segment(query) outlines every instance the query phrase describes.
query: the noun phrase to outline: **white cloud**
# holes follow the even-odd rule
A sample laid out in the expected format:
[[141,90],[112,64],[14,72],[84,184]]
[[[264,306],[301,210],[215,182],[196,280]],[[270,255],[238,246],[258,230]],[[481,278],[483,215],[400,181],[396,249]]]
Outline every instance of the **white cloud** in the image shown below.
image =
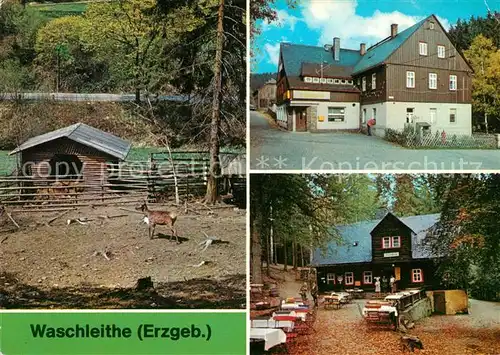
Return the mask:
[[264,49],[268,57],[268,62],[277,66],[279,62],[279,60],[280,44],[278,43],[274,45],[268,43],[264,45]]
[[437,18],[446,31],[448,31],[449,30],[451,26],[448,20],[439,16],[436,15]]
[[293,31],[294,31],[296,24],[301,20],[297,17],[289,14],[286,10],[281,9],[276,11],[276,20],[271,22],[268,22],[264,21],[261,26],[261,29],[263,32],[273,27],[283,27],[288,26],[292,32]]
[[[390,25],[394,23],[398,23],[398,31],[401,31],[411,26],[422,19],[424,17],[406,15],[398,11],[388,12],[382,12],[377,10],[370,16],[364,17],[356,14],[356,9],[358,5],[357,0],[334,0],[330,1],[318,0],[311,0],[302,5],[302,12],[304,20],[309,28],[318,30],[321,34],[317,45],[322,45],[333,42],[333,37],[340,37],[342,47],[357,49],[360,42],[366,42],[369,46],[390,35]],[[439,19],[445,29],[449,29],[449,21],[439,17]]]

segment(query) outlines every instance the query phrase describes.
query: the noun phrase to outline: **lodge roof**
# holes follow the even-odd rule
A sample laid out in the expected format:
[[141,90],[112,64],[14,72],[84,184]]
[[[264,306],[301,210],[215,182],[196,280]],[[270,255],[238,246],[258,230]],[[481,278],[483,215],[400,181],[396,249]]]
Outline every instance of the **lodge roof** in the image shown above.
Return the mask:
[[[385,217],[384,218],[335,227],[341,238],[340,245],[335,242],[331,242],[326,253],[319,249],[314,251],[312,265],[316,266],[355,263],[363,263],[372,261],[372,245],[371,232]],[[440,214],[430,214],[426,215],[413,216],[398,218],[400,221],[413,231],[412,236],[412,258],[417,259],[422,259],[435,257],[425,245],[424,240],[429,229],[438,222]]]
[[124,160],[128,154],[131,147],[130,143],[112,134],[100,130],[82,123],[79,123],[69,126],[50,132],[34,137],[30,138],[10,153],[11,155],[40,145],[61,138],[67,138],[79,143],[96,149],[119,159]]
[[323,63],[323,70],[332,74],[331,76],[351,76],[381,64],[393,53],[419,28],[427,21],[432,15],[419,22],[399,33],[393,39],[389,36],[376,44],[370,47],[362,57],[359,50],[340,48],[340,61],[335,61],[331,51],[326,51],[323,46],[312,46],[299,44],[281,43],[280,49],[283,63],[288,77],[299,76],[304,75],[303,66],[307,64],[309,66],[313,64],[320,67]]

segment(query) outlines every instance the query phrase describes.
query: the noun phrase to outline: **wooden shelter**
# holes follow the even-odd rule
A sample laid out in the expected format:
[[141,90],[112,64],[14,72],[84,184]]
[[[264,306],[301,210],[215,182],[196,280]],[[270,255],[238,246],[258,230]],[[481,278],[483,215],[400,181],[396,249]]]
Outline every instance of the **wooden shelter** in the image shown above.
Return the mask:
[[116,164],[124,160],[127,156],[131,147],[130,143],[109,133],[105,132],[82,123],[72,125],[31,138],[16,148],[10,155],[18,154],[18,175],[31,178],[32,186],[45,186],[50,185],[57,180],[78,180],[87,190],[103,186],[109,176],[109,164]]

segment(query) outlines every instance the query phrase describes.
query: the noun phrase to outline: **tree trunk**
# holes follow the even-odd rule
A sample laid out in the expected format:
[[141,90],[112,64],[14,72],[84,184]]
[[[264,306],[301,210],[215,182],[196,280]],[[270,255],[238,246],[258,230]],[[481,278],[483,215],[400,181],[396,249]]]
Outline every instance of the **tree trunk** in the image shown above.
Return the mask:
[[292,260],[293,270],[296,270],[297,268],[297,246],[295,238],[294,238],[292,242]]
[[300,255],[301,267],[304,267],[305,266],[304,259],[303,247],[304,246],[300,245]]
[[260,240],[260,236],[254,228],[251,238],[251,260],[252,278],[252,282],[258,284],[263,284],[262,274],[262,270],[261,266],[262,256]]
[[214,91],[212,107],[212,115],[210,137],[210,169],[207,184],[207,189],[205,199],[205,203],[214,205],[217,200],[217,183],[220,172],[219,156],[220,146],[219,138],[220,124],[220,114],[222,91],[222,59],[224,44],[224,30],[223,25],[225,0],[219,0],[218,20],[216,46],[216,55],[214,67]]
[[274,246],[273,225],[272,208],[272,204],[270,207],[270,259],[271,263],[275,264]]
[[[266,253],[267,251],[266,260],[266,272],[268,277],[270,277],[270,273],[271,255],[272,254],[271,250],[272,246],[271,245],[272,226],[272,222],[273,221],[269,220],[270,216],[266,214],[266,215],[262,216],[265,218],[270,222],[269,226],[269,230],[266,230]],[[270,209],[271,211],[271,206]]]
[[487,135],[489,133],[488,122],[488,115],[489,114],[485,113],[485,130]]
[[139,48],[140,48],[139,42],[139,38],[136,37],[135,40],[136,51],[135,64],[135,100],[137,104],[140,104],[140,76],[139,72],[140,62],[140,52]]
[[285,241],[283,242],[284,254],[284,271],[287,271],[288,261],[287,244],[287,242]]

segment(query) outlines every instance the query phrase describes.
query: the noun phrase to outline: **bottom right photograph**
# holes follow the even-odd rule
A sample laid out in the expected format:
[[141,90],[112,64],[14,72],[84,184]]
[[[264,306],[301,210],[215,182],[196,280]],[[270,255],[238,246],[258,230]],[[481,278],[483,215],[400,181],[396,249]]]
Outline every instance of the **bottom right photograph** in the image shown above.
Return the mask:
[[398,354],[421,352],[428,354],[500,354],[500,174],[372,174],[250,174],[250,290],[251,300],[249,341],[251,354]]

